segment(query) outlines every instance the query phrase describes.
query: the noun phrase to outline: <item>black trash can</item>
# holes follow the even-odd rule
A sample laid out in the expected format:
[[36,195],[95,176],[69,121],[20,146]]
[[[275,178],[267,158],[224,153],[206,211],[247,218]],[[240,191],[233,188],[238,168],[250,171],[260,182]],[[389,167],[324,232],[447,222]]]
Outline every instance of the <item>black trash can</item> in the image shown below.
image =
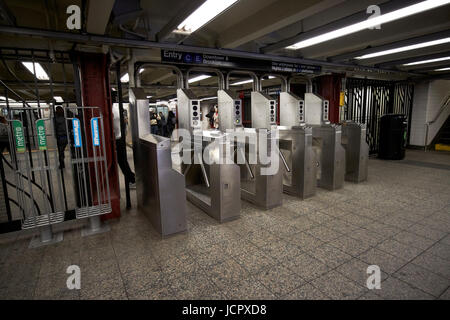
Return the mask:
[[380,124],[379,147],[378,157],[382,159],[397,160],[404,159],[405,155],[406,140],[407,132],[407,123],[406,116],[402,114],[385,114],[380,119]]

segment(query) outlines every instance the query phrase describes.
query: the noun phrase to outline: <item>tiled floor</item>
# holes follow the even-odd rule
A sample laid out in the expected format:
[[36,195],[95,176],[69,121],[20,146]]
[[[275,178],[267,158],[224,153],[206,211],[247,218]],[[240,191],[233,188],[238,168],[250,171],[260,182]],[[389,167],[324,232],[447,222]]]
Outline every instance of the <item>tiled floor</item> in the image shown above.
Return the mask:
[[[399,161],[393,162],[370,159],[369,181],[359,184],[346,183],[343,189],[333,192],[319,189],[316,196],[304,201],[285,195],[283,206],[267,211],[262,211],[243,201],[240,219],[221,225],[188,202],[188,232],[162,240],[153,230],[145,217],[133,210],[123,212],[122,219],[110,223],[112,230],[108,233],[81,239],[79,227],[66,232],[64,241],[59,244],[37,249],[28,249],[29,235],[3,235],[0,239],[0,298],[7,299],[264,299],[450,299],[450,161],[450,155],[409,151],[406,158],[414,161],[406,164]],[[373,264],[380,266],[382,282],[380,291],[366,289],[367,267]],[[81,290],[68,290],[66,268],[74,264],[81,267]],[[446,164],[448,169],[422,165],[428,162]]]

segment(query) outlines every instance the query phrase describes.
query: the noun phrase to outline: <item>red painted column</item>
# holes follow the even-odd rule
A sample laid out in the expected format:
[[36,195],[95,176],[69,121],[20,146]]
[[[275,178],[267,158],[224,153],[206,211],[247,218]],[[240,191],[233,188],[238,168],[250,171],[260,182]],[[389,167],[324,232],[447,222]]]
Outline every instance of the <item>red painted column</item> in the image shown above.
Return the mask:
[[[107,172],[109,180],[112,212],[104,216],[103,219],[120,218],[120,195],[116,154],[115,145],[115,136],[113,130],[113,119],[111,94],[109,82],[109,63],[107,55],[94,53],[78,53],[78,59],[80,75],[83,106],[92,106],[99,107],[102,113],[103,117],[104,132],[107,164]],[[90,123],[86,121],[86,124],[90,126]],[[90,115],[85,114],[86,118]],[[94,202],[96,197],[94,194]]]
[[321,76],[316,79],[318,86],[318,94],[324,98],[324,99],[329,100],[329,119],[331,123],[339,123],[339,105],[341,86],[341,82],[344,75],[340,74],[333,74]]

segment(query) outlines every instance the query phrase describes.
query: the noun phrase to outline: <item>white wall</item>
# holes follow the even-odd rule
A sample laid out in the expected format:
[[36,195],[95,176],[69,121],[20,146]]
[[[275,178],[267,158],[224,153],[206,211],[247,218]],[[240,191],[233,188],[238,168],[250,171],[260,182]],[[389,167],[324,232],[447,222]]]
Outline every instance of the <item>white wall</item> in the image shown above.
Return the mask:
[[[416,146],[425,146],[426,127],[426,123],[435,119],[444,101],[450,94],[450,80],[433,80],[419,83],[415,85],[414,92],[413,109],[411,119],[410,144]],[[440,116],[434,124],[430,125],[428,135],[427,144],[431,143],[434,138],[450,114],[450,106]]]

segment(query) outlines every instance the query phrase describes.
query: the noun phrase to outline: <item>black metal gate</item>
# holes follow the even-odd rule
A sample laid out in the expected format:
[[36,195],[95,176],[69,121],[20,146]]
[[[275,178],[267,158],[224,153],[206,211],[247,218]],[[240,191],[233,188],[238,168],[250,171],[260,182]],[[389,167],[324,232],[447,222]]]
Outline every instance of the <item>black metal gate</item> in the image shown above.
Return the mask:
[[411,115],[413,95],[413,84],[407,83],[402,83],[378,80],[351,78],[345,78],[345,94],[344,119],[367,124],[367,141],[369,145],[369,152],[372,154],[378,152],[379,138],[379,120],[382,115],[390,113],[396,113],[405,114],[408,120],[408,141],[409,139],[410,115]]

